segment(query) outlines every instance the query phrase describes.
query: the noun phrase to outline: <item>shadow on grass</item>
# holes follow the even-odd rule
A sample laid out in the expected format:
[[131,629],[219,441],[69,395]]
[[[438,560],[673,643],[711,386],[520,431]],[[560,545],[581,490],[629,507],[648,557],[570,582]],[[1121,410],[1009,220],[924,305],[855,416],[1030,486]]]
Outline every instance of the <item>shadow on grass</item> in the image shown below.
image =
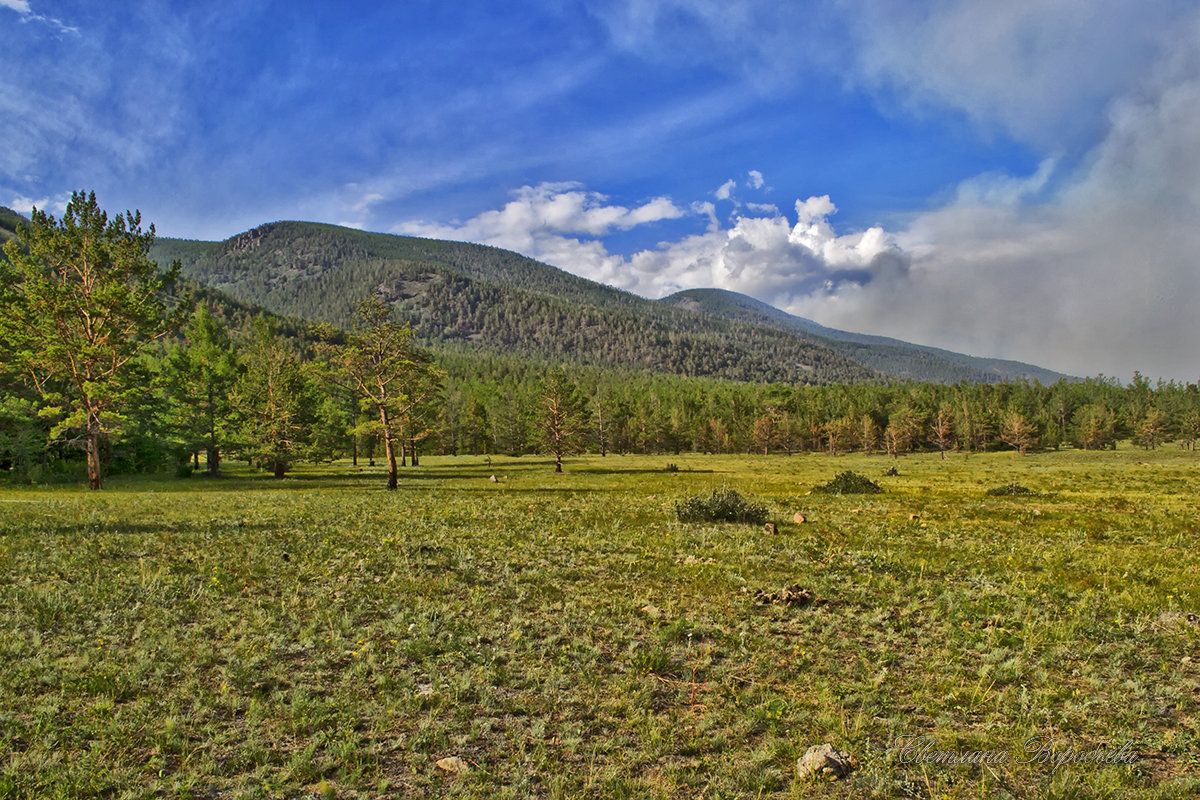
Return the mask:
[[44,521],[29,525],[10,525],[0,526],[0,537],[31,534],[70,537],[119,536],[138,536],[168,533],[185,535],[208,534],[247,534],[279,530],[286,525],[235,520],[198,521],[183,522],[135,522],[125,521],[80,523]]
[[[100,494],[167,490],[187,493],[292,491],[318,489],[338,489],[387,492],[387,473],[385,465],[374,466],[328,465],[298,467],[281,478],[240,465],[227,465],[219,475],[214,476],[202,471],[185,478],[165,474],[151,475],[114,475],[109,478]],[[514,491],[578,492],[615,491],[614,489],[593,487],[552,487],[540,486],[515,488],[504,485],[512,480],[570,479],[572,475],[583,477],[607,476],[696,475],[719,473],[718,469],[682,469],[672,472],[660,467],[653,468],[632,466],[564,463],[564,473],[554,473],[554,458],[521,458],[498,456],[492,465],[480,461],[407,466],[398,468],[399,489],[421,486],[425,488],[438,482],[488,482],[494,474],[499,483],[475,489],[458,484],[451,487],[456,491],[495,491],[498,487]],[[21,490],[49,490],[71,494],[91,494],[82,483],[64,484],[0,487]]]

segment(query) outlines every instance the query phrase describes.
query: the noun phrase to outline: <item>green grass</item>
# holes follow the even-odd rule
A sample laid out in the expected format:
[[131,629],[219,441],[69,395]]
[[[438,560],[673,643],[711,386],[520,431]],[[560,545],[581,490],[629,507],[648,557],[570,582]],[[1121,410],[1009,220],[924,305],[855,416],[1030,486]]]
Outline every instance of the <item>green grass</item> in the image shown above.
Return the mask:
[[[1187,615],[1200,612],[1197,497],[1200,463],[1191,452],[1123,452],[904,457],[897,478],[882,475],[892,461],[881,457],[589,457],[570,461],[563,476],[545,459],[432,458],[402,474],[400,491],[385,492],[383,471],[339,466],[301,471],[284,481],[244,473],[223,479],[116,479],[99,495],[73,487],[0,489],[0,797],[948,797],[1190,797],[1200,791],[1200,628]],[[768,507],[777,535],[758,526],[679,523],[673,508],[683,497],[727,486]],[[1025,764],[1024,742],[1044,734],[1078,750],[1132,741],[1133,765]],[[809,746],[827,742],[854,755],[858,769],[838,783],[795,781],[794,762]],[[905,763],[897,739],[925,735],[946,751],[1002,750],[1008,763],[986,766]],[[886,493],[868,496],[809,494],[847,467],[873,478]],[[754,603],[754,594],[796,584],[825,601],[796,608]],[[989,497],[986,489],[1016,481],[1041,496]],[[458,776],[435,765],[454,755],[471,768]]]

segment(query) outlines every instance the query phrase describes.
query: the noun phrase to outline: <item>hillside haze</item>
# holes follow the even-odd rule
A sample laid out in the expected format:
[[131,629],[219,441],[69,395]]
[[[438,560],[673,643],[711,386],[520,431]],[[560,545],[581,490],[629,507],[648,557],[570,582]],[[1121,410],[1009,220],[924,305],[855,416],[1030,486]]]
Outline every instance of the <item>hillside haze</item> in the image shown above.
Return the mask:
[[913,344],[893,338],[849,332],[826,327],[807,319],[792,315],[746,295],[719,289],[690,289],[662,298],[662,303],[728,319],[763,325],[812,337],[864,365],[889,375],[930,382],[953,383],[958,381],[991,382],[1022,378],[1049,383],[1071,376],[1017,361],[970,356],[938,348]]
[[554,361],[753,382],[826,383],[900,378],[941,382],[995,381],[1022,376],[1051,382],[1063,376],[1025,364],[977,358],[888,339],[827,329],[742,295],[716,290],[691,290],[656,302],[585,279],[512,252],[486,246],[367,232],[320,223],[282,222],[267,224],[220,242],[159,239],[151,255],[162,264],[180,259],[186,278],[277,314],[345,326],[352,325],[356,301],[378,293],[434,348]]

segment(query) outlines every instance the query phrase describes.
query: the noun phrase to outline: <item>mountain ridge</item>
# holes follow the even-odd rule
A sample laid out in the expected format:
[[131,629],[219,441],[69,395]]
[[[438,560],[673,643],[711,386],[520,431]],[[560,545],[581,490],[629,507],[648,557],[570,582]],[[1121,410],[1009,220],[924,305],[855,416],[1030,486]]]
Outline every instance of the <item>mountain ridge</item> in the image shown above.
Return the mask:
[[401,318],[409,320],[428,345],[598,366],[618,365],[657,372],[754,382],[825,383],[879,380],[885,377],[824,345],[790,333],[672,308],[568,273],[509,251],[478,245],[373,233],[315,223],[275,222],[214,243],[167,239],[157,241],[152,254],[161,264],[180,259],[186,277],[277,313],[344,326],[352,324],[355,302],[376,293],[394,306]]
[[992,382],[1016,378],[1023,378],[1048,383],[1073,377],[1046,368],[1018,361],[969,355],[931,346],[915,344],[886,336],[849,332],[827,327],[811,320],[793,315],[749,296],[723,289],[704,288],[683,290],[663,298],[659,302],[735,319],[802,332],[832,343],[833,347],[858,361],[888,374],[938,382],[955,382],[935,379],[932,374],[943,373],[948,376],[967,370],[975,375],[965,379],[979,382]]

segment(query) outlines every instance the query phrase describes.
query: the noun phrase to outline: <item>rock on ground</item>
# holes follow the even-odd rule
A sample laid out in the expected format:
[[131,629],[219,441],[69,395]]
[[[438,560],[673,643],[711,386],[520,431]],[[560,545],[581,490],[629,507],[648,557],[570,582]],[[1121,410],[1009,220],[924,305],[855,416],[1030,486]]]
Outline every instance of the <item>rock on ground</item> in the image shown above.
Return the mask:
[[828,776],[834,779],[845,777],[853,769],[854,761],[850,754],[835,749],[829,743],[810,747],[801,758],[797,761],[796,774],[797,779],[803,780],[815,775]]

